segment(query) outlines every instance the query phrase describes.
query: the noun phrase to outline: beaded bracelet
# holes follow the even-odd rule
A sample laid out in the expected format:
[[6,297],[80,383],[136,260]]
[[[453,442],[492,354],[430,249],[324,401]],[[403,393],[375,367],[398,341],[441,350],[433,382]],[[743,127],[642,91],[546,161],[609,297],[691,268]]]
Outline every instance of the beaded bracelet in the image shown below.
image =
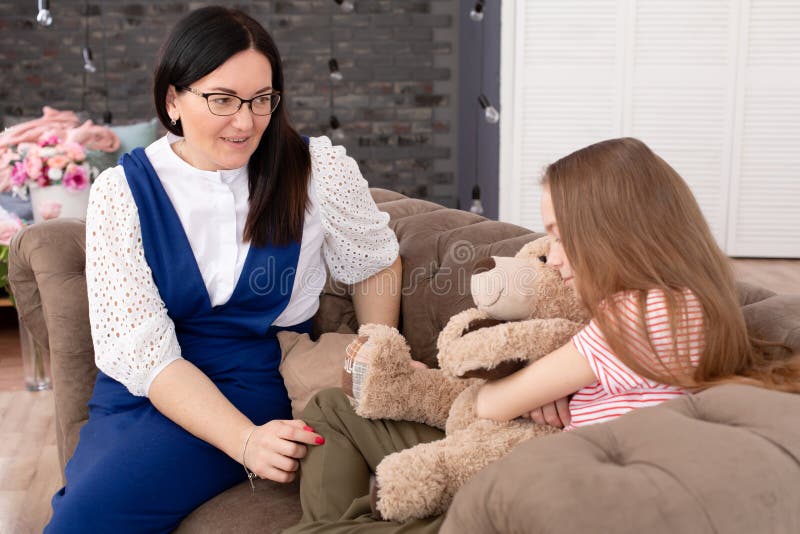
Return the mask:
[[255,486],[253,480],[258,477],[255,473],[248,469],[246,465],[245,460],[246,449],[249,441],[253,433],[257,427],[255,425],[250,431],[245,441],[242,456],[242,463],[253,493],[255,492]]

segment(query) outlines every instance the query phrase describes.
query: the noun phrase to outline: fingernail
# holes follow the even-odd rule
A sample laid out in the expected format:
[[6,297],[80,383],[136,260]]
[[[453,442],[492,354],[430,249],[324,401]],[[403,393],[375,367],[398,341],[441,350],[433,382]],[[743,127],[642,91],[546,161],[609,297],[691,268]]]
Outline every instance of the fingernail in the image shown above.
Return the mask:
[[304,430],[310,432],[314,432],[314,429],[312,427],[308,426],[304,426],[303,429]]
[[322,437],[316,437],[315,440],[316,444],[320,445],[325,443],[325,439]]

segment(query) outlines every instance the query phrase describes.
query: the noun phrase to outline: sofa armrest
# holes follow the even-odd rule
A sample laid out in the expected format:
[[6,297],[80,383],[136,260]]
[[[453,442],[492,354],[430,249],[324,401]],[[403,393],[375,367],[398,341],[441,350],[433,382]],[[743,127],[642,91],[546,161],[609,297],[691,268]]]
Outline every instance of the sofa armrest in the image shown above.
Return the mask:
[[35,343],[49,351],[54,395],[56,430],[62,473],[67,460],[71,457],[77,444],[79,430],[88,418],[88,404],[97,371],[95,366],[89,319],[85,272],[85,224],[82,220],[65,218],[52,220],[29,226],[16,235],[10,247],[9,278],[21,319],[29,330]]

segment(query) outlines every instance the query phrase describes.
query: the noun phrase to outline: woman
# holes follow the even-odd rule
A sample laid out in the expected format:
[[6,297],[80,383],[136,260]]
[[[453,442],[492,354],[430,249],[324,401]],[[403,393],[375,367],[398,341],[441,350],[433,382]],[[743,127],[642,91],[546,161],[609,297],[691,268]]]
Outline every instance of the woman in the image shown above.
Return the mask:
[[397,324],[400,294],[374,291],[377,286],[398,288],[382,278],[400,276],[397,240],[387,225],[388,216],[378,211],[354,161],[326,138],[302,139],[290,126],[281,97],[284,85],[280,56],[272,39],[258,22],[237,10],[211,6],[190,13],[176,25],[162,48],[154,79],[155,108],[169,134],[148,147],[124,156],[120,165],[101,174],[93,188],[87,217],[86,270],[91,325],[97,364],[100,369],[78,448],[66,468],[67,485],[53,497],[53,517],[47,532],[170,532],[197,506],[249,476],[289,483],[309,445],[320,446],[325,440],[302,421],[291,419],[290,403],[278,370],[280,355],[275,333],[283,328],[307,332],[325,280],[325,264],[337,281],[358,285],[353,296],[359,321]]

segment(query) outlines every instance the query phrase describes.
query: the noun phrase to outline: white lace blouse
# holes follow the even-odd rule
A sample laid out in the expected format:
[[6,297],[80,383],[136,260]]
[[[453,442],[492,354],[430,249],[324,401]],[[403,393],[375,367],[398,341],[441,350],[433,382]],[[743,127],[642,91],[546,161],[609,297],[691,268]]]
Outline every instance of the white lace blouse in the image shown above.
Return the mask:
[[[138,212],[121,165],[102,172],[92,187],[86,222],[86,274],[91,327],[97,368],[126,386],[133,395],[147,396],[151,382],[167,365],[182,357],[172,320],[168,315],[144,256]],[[298,265],[289,304],[273,324],[287,327],[311,318],[317,310],[326,275],[326,265],[335,280],[349,284],[363,280],[392,264],[398,256],[398,242],[388,224],[389,216],[377,209],[355,161],[346,155],[344,147],[332,146],[327,136],[310,139],[312,175],[309,184],[309,206],[306,213]],[[248,184],[246,168],[215,172],[198,170],[179,158],[169,146],[180,138],[169,134],[144,149],[177,213],[189,241],[213,306],[224,304],[232,295],[249,249],[249,243],[242,240],[248,207]]]

